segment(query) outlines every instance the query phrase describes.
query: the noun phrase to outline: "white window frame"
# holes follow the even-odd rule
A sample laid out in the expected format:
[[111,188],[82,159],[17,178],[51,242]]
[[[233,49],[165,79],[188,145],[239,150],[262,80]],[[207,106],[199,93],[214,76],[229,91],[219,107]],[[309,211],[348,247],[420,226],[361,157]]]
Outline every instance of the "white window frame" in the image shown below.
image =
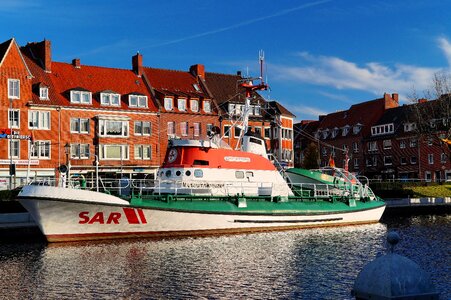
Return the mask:
[[[20,109],[8,109],[8,128],[15,129],[19,129],[20,127]],[[15,114],[17,114],[17,120],[15,123],[16,118]]]
[[377,142],[378,141],[371,141],[369,142],[368,143],[368,152],[376,152],[378,151]]
[[[384,164],[385,166],[389,166],[393,165],[393,160],[392,156],[384,156]],[[387,160],[391,160],[389,161],[387,163]]]
[[[99,147],[99,159],[102,160],[129,160],[129,145],[125,144],[100,144]],[[108,150],[107,149],[111,147],[120,147],[120,153],[121,153],[120,157],[112,158],[106,156]]]
[[152,158],[152,146],[148,144],[144,145],[145,144],[137,144],[139,145],[134,145],[134,158],[140,160],[151,160]]
[[195,122],[194,124],[193,122],[193,134],[195,137],[199,137],[200,135],[201,130],[201,126],[199,122]]
[[351,126],[347,125],[343,127],[342,130],[342,136],[346,136],[349,132],[350,127]]
[[117,93],[107,93],[102,92],[100,95],[101,105],[106,106],[120,106],[120,101],[121,95]]
[[259,116],[261,115],[261,106],[257,105],[254,107],[254,115]]
[[51,126],[51,118],[50,111],[30,110],[28,113],[28,127],[29,129],[50,130]]
[[406,147],[406,141],[404,140],[400,140],[399,143],[399,148],[401,149],[405,149]]
[[[31,148],[31,143],[29,144],[30,158],[37,159],[51,159],[51,141],[47,140],[38,140],[33,142],[33,148]],[[48,151],[48,156],[47,153],[47,149]]]
[[40,100],[48,100],[49,98],[48,91],[48,87],[40,87],[39,90],[39,96]]
[[[70,102],[76,104],[92,104],[92,93],[88,91],[72,90],[70,92]],[[78,98],[78,99],[76,98],[77,96]]]
[[358,169],[359,167],[359,158],[354,158],[353,165],[354,165],[354,169]]
[[412,148],[417,147],[418,143],[419,142],[415,139],[411,139],[410,142],[410,148]]
[[[99,122],[99,130],[98,135],[101,137],[110,137],[121,138],[125,138],[129,137],[129,122],[127,121],[122,120],[104,119],[100,119]],[[110,123],[113,123],[111,122],[120,123],[121,123],[120,128],[121,126],[121,133],[117,135],[112,134],[108,134],[107,130]]]
[[203,108],[204,112],[209,113],[211,112],[211,101],[209,100],[204,100],[203,103]]
[[[84,118],[71,118],[70,121],[70,132],[72,133],[89,134],[90,130],[90,119]],[[85,130],[82,129],[83,125],[82,127],[82,121],[83,123],[83,124],[87,124],[87,129]],[[77,129],[73,129],[73,125],[74,126],[78,127],[78,131]]]
[[180,127],[181,135],[184,136],[188,136],[188,122],[180,122]]
[[355,124],[357,125],[353,126],[353,133],[354,135],[358,134],[361,130],[362,126],[361,124]]
[[173,98],[171,97],[165,97],[164,100],[164,107],[166,111],[170,111],[173,110]]
[[229,125],[224,125],[223,128],[223,137],[229,137],[231,136],[230,131],[231,133],[231,126]]
[[[135,121],[134,124],[134,135],[143,136],[151,136],[152,132],[152,125],[150,121]],[[141,131],[142,132],[137,131],[137,125],[140,125]],[[149,128],[148,133],[146,131],[145,133],[145,128]]]
[[432,180],[432,173],[429,171],[425,171],[425,181],[427,182],[431,182]]
[[358,153],[359,151],[359,146],[358,142],[353,142],[352,146],[353,144],[353,151],[354,153]]
[[89,159],[90,157],[90,144],[77,143],[69,145],[71,146],[70,151],[70,155],[71,159]]
[[180,111],[186,111],[187,107],[186,108],[187,104],[187,99],[185,98],[178,98],[177,103],[177,109]]
[[441,153],[441,163],[443,164],[447,162],[446,154],[445,153]]
[[128,96],[129,103],[129,107],[146,108],[148,107],[147,96],[143,95],[132,94]]
[[[8,158],[15,158],[19,159],[20,157],[20,140],[18,139],[13,139],[11,140],[7,140],[8,146]],[[16,154],[17,155],[12,155],[12,150],[14,150],[14,154]]]
[[199,100],[197,99],[191,99],[190,102],[190,108],[192,112],[199,112]]
[[428,154],[428,164],[434,164],[434,154],[430,154],[432,153]]
[[8,79],[8,99],[20,99],[20,80],[18,79]]
[[371,135],[374,136],[380,135],[393,134],[394,132],[394,124],[392,123],[388,123],[390,124],[386,124],[374,126],[371,127]]
[[383,140],[383,149],[391,149],[392,147],[392,141],[389,139],[385,140]]
[[171,121],[169,122],[167,122],[167,134],[170,135],[174,135],[176,134],[175,127],[175,122]]

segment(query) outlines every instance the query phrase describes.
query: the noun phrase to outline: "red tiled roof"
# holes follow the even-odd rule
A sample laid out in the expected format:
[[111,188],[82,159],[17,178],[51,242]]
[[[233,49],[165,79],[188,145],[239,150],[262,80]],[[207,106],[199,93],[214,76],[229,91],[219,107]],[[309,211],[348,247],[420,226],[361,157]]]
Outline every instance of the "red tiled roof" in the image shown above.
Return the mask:
[[[192,73],[187,72],[172,70],[144,67],[143,70],[152,87],[153,88],[164,95],[177,96],[194,97],[201,98],[208,98],[208,96],[203,90],[196,77],[191,74]],[[199,90],[196,90],[195,85],[199,86]]]
[[[30,55],[24,47],[23,50],[25,59],[34,77],[33,82],[34,85],[41,83],[49,87],[49,95],[50,101],[40,100],[38,93],[33,93],[33,102],[42,104],[65,105],[100,108],[100,104],[99,93],[108,90],[112,90],[121,95],[121,106],[116,109],[133,109],[128,107],[128,95],[134,93],[142,94],[148,97],[148,109],[154,112],[158,110],[143,80],[130,70],[81,65],[78,69],[71,64],[58,62],[52,62],[52,73],[47,73],[29,57]],[[92,93],[92,104],[88,105],[82,104],[70,104],[70,90],[77,88],[86,89]],[[106,106],[110,109],[115,109],[115,106]],[[144,110],[141,108],[135,108],[135,110]]]

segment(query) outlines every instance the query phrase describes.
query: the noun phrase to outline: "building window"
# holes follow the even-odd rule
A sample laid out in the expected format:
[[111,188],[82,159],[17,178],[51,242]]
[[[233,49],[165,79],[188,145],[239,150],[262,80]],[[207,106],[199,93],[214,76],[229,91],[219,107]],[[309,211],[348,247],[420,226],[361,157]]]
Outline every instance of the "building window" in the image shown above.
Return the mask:
[[92,99],[91,92],[86,91],[72,90],[70,93],[70,102],[76,104],[90,104],[92,103]]
[[410,163],[412,164],[416,164],[417,162],[417,157],[413,156],[410,158]]
[[394,125],[392,122],[391,124],[387,124],[375,126],[371,127],[371,133],[374,137],[374,135],[379,135],[390,134],[394,133]]
[[425,181],[430,182],[432,181],[432,176],[430,171],[425,171]]
[[354,158],[354,169],[358,169],[359,167],[359,158]]
[[384,165],[387,166],[391,165],[393,164],[392,160],[392,156],[384,156]]
[[99,144],[100,159],[105,160],[128,160],[129,158],[129,146],[127,145],[117,145],[105,144],[101,144],[100,146]]
[[405,123],[404,126],[404,132],[408,132],[416,130],[417,126],[416,127],[416,123]]
[[137,135],[150,136],[151,134],[151,124],[150,122],[142,121],[135,121],[134,124],[134,134]]
[[327,156],[327,149],[328,148],[324,147],[323,146],[322,151],[323,156]]
[[8,154],[9,158],[20,158],[20,140],[8,140]]
[[346,136],[349,132],[350,127],[351,126],[347,125],[343,127],[342,130],[342,136]]
[[372,142],[368,142],[368,151],[371,152],[376,152],[378,150],[377,147],[377,142],[375,141],[370,141]]
[[135,159],[148,160],[150,160],[152,156],[151,153],[151,145],[135,145],[134,148],[134,153]]
[[110,106],[119,106],[120,104],[120,95],[116,93],[102,93],[100,94],[101,100],[101,105]]
[[236,109],[235,111],[236,105],[234,104],[229,103],[228,108],[229,115],[235,115],[236,113]]
[[415,139],[411,139],[410,142],[410,146],[411,148],[416,147],[417,147],[417,140]]
[[175,122],[168,122],[167,125],[167,134],[170,135],[175,135]]
[[19,99],[20,97],[20,80],[16,79],[8,79],[8,98],[11,99]]
[[148,107],[147,102],[147,96],[141,95],[129,95],[129,107],[133,107],[146,108]]
[[204,99],[203,106],[204,112],[209,113],[211,112],[211,102],[209,101],[205,101]]
[[358,153],[359,151],[359,146],[358,142],[353,142],[352,147],[353,145],[353,151],[354,153]]
[[331,137],[334,138],[338,135],[339,129],[336,127],[332,130]]
[[20,110],[18,109],[14,109],[10,110],[10,109],[8,110],[9,114],[9,128],[20,128]]
[[402,149],[406,148],[406,141],[405,140],[401,140],[400,139],[399,144],[400,149]]
[[241,128],[237,127],[235,127],[234,130],[234,136],[235,138],[239,138],[241,134]]
[[99,136],[106,137],[127,137],[129,136],[128,125],[128,121],[106,120],[101,120],[103,119],[99,120]]
[[29,111],[29,116],[28,114],[29,122],[29,128],[32,129],[42,129],[49,130],[50,128],[50,112],[48,111]]
[[361,130],[362,126],[361,124],[357,124],[353,126],[353,133],[354,135],[358,134]]
[[197,100],[191,100],[190,103],[190,107],[193,112],[198,112],[199,110],[199,101]]
[[186,111],[186,99],[184,98],[179,98],[178,101],[178,110],[181,111]]
[[39,90],[39,96],[40,100],[47,100],[49,99],[48,92],[48,87],[40,87]]
[[264,130],[264,137],[265,139],[269,139],[271,138],[270,133],[271,132],[270,127],[265,127]]
[[188,134],[188,122],[181,122],[180,125],[181,135],[183,136],[187,136]]
[[89,159],[90,155],[90,145],[88,144],[71,144],[70,152],[71,158],[72,159]]
[[400,164],[402,165],[406,165],[407,164],[407,160],[406,157],[401,157],[400,160]]
[[386,149],[391,149],[392,145],[392,144],[391,140],[383,140],[383,148]]
[[89,133],[90,125],[89,119],[75,118],[71,118],[70,121],[70,131],[73,133]]
[[30,158],[46,159],[50,159],[50,148],[51,146],[50,141],[35,141],[31,150]]
[[194,133],[193,134],[198,137],[200,134],[200,123],[193,123],[193,129]]
[[260,127],[254,127],[254,129],[255,133],[259,136],[262,136],[262,128]]
[[447,155],[445,153],[441,153],[441,163],[446,163],[447,161]]
[[434,164],[434,155],[432,154],[428,154],[428,163],[430,164]]
[[223,133],[224,132],[223,136],[226,137],[230,137],[230,133],[231,127],[230,125],[224,125],[224,129]]
[[169,97],[165,97],[164,100],[164,106],[165,110],[169,111],[173,109],[173,98]]
[[206,127],[206,132],[209,133],[210,132],[211,133],[213,129],[213,124],[207,124]]
[[257,105],[254,107],[254,115],[258,116],[261,115],[261,107]]
[[329,133],[329,129],[326,129],[322,131],[322,138],[325,139],[328,137]]

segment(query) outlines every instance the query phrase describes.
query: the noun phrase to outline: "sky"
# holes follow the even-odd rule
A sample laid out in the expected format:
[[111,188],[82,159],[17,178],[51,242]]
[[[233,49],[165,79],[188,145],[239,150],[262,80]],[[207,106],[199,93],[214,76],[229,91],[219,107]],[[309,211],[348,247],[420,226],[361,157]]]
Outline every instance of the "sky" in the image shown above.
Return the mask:
[[234,74],[239,70],[244,75],[259,76],[258,54],[261,49],[265,54],[265,78],[271,89],[261,93],[266,99],[278,101],[296,115],[296,120],[317,120],[319,115],[347,109],[353,104],[380,98],[385,93],[399,93],[401,104],[410,102],[413,94],[421,95],[431,87],[434,74],[450,72],[451,56],[451,1],[433,0],[359,0],[314,0],[310,1],[266,0],[257,1],[175,0],[156,1],[138,0],[86,0],[72,1],[50,0],[0,0],[0,42],[15,38],[19,45],[46,39],[52,42],[52,61],[68,62],[80,57],[81,64],[130,69],[132,56],[138,52],[142,54],[144,66],[187,71],[192,64],[203,64],[207,72]]

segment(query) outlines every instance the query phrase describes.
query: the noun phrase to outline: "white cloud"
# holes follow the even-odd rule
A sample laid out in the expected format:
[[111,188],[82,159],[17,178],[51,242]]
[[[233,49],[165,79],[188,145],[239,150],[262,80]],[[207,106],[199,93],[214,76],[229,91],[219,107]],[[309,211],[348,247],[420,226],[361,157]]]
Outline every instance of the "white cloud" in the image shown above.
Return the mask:
[[296,120],[310,119],[317,120],[319,115],[325,115],[329,112],[326,112],[316,107],[301,105],[296,106],[284,104],[289,111],[296,115]]
[[[295,81],[310,84],[331,87],[341,90],[358,90],[370,92],[376,95],[381,95],[385,92],[395,92],[400,94],[400,98],[404,98],[406,95],[410,94],[413,88],[420,91],[427,89],[435,73],[446,70],[443,68],[436,68],[402,64],[398,64],[391,66],[376,62],[371,62],[361,65],[338,57],[314,55],[306,52],[301,52],[296,55],[299,59],[294,61],[289,65],[271,65],[271,69],[274,80]],[[451,44],[446,38],[441,38],[437,40],[450,65],[451,65]]]

